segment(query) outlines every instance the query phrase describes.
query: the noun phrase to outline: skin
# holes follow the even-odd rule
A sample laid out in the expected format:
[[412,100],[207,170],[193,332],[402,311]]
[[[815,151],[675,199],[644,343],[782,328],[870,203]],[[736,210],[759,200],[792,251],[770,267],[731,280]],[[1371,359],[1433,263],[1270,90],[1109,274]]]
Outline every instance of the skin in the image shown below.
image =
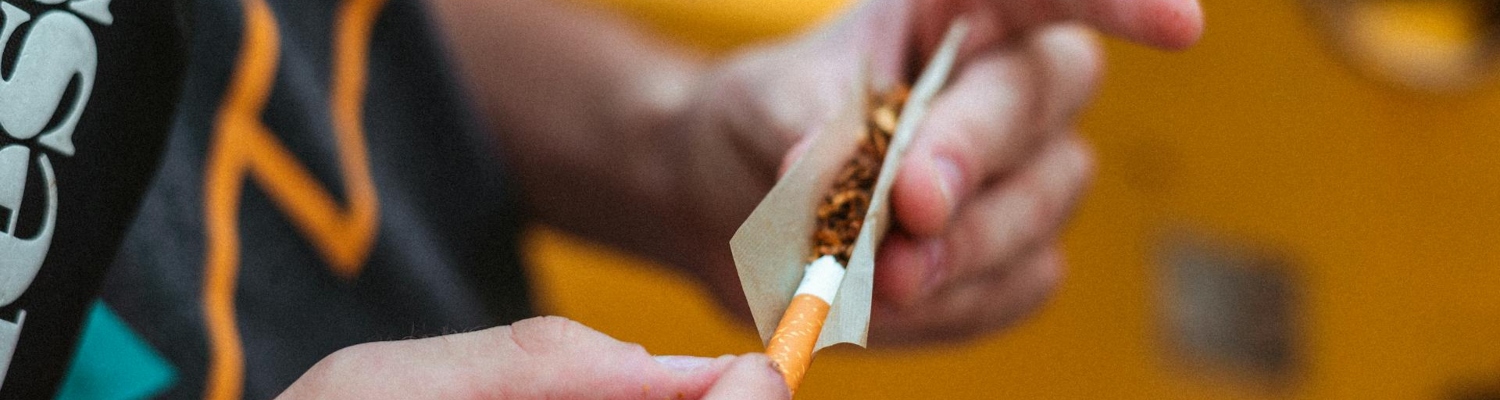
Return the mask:
[[278,398],[283,399],[504,399],[539,398],[590,399],[779,399],[790,398],[780,376],[763,354],[709,358],[675,356],[654,358],[638,345],[620,342],[575,322],[559,317],[539,317],[481,331],[402,341],[368,343],[345,348],[321,360]]
[[[739,225],[821,125],[851,103],[848,90],[866,64],[877,88],[913,78],[955,15],[976,18],[948,87],[935,99],[898,174],[892,196],[896,228],[881,247],[870,341],[877,346],[959,341],[1002,330],[1040,306],[1060,281],[1064,267],[1057,236],[1090,180],[1094,163],[1088,148],[1073,131],[1074,118],[1093,95],[1103,64],[1094,31],[1165,49],[1187,48],[1202,34],[1202,15],[1196,0],[872,0],[806,35],[718,59],[704,58],[656,41],[605,13],[564,2],[540,0],[475,1],[433,0],[430,4],[479,110],[499,137],[503,159],[521,187],[528,211],[542,222],[650,257],[697,278],[733,312],[747,311],[726,243]],[[636,346],[622,344],[574,323],[545,318],[484,331],[426,339],[355,346],[331,355],[295,384],[283,398],[337,396],[350,392],[375,397],[541,397],[634,398],[640,385],[681,391],[685,397],[774,398],[785,394],[778,380],[768,380],[761,356],[723,357],[687,375],[667,373]],[[542,351],[529,351],[527,332],[535,332]],[[435,385],[400,385],[415,379],[435,380]]]

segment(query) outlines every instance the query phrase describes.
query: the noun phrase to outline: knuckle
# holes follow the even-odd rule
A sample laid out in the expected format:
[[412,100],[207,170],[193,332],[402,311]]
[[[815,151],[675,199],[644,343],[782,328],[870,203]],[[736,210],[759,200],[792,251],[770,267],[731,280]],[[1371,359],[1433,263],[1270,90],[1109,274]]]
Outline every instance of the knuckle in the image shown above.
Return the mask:
[[1043,251],[1035,261],[1028,263],[1027,268],[1032,269],[1025,272],[1026,279],[1019,291],[1020,295],[1013,308],[1016,314],[1014,318],[1018,319],[1027,316],[1039,309],[1057,292],[1065,278],[1066,272],[1065,264],[1061,253],[1053,248]]
[[1002,331],[1035,314],[1050,300],[1060,286],[1065,275],[1065,269],[1060,257],[1051,250],[1047,250],[1048,254],[1040,256],[1040,260],[1026,263],[1018,267],[1028,269],[1000,279],[1012,295],[997,303],[986,304],[987,309],[977,312],[981,314],[988,314],[989,318],[973,318],[973,323],[966,328],[974,335]]
[[617,346],[619,346],[620,353],[624,359],[639,358],[650,357],[650,353],[643,345],[629,342],[618,342]]
[[1028,191],[1016,194],[1011,201],[1010,209],[1013,214],[1010,224],[998,224],[997,228],[1000,232],[994,236],[998,240],[1009,244],[1004,253],[991,259],[1000,262],[1012,262],[1013,257],[1022,256],[1021,252],[1028,243],[1029,239],[1046,235],[1050,232],[1050,227],[1056,224],[1054,212],[1055,204],[1047,199],[1048,194],[1041,189]]
[[1078,78],[1085,82],[1090,91],[1097,86],[1103,75],[1106,63],[1102,47],[1098,41],[1090,34],[1080,35],[1073,61],[1079,66]]
[[1066,274],[1066,266],[1062,257],[1055,247],[1043,246],[1044,250],[1020,262],[999,263],[983,275],[973,278],[965,287],[956,289],[927,303],[923,308],[928,311],[903,313],[898,310],[876,309],[879,319],[872,319],[872,343],[880,346],[903,347],[927,343],[943,343],[962,344],[1004,331],[1039,311],[1056,293]]
[[1094,33],[1085,26],[1069,24],[1056,27],[1045,33],[1040,45],[1048,47],[1054,56],[1056,65],[1068,67],[1072,79],[1078,79],[1090,83],[1090,87],[1102,76],[1105,62],[1104,52],[1101,44]]
[[358,371],[373,364],[371,358],[380,354],[379,349],[383,344],[377,342],[360,344],[340,349],[324,357],[307,370],[298,380],[299,384],[312,387],[337,387],[341,381],[362,375]]
[[1086,141],[1073,132],[1067,131],[1062,134],[1049,146],[1045,170],[1035,177],[1045,181],[1040,184],[1050,193],[1048,197],[1066,207],[1070,207],[1090,184],[1097,170],[1097,159],[1092,149]]
[[535,335],[546,336],[553,336],[566,333],[571,330],[581,328],[581,324],[565,317],[555,316],[542,316],[522,320],[512,324],[512,328],[516,332],[518,336],[522,335],[531,336]]
[[564,317],[552,316],[545,316],[519,321],[511,325],[508,338],[521,352],[536,357],[572,357],[588,351],[605,351],[616,356],[639,356],[644,357],[649,355],[645,348],[637,344],[618,341],[583,324]]
[[1061,211],[1061,220],[1071,217],[1079,203],[1092,185],[1097,173],[1098,165],[1097,157],[1091,146],[1077,135],[1069,133],[1067,138],[1068,144],[1066,159],[1069,170],[1068,175],[1061,182],[1067,186],[1063,188],[1060,201]]
[[543,354],[553,351],[589,329],[578,322],[563,317],[553,316],[542,316],[519,321],[511,325],[510,338],[521,350],[531,354]]
[[1098,163],[1096,154],[1092,147],[1086,142],[1080,139],[1075,136],[1072,140],[1072,159],[1075,169],[1076,182],[1081,185],[1085,186],[1091,182],[1097,173]]
[[371,354],[378,354],[381,342],[359,344],[343,348],[325,357],[320,364],[327,363],[329,367],[346,367],[352,365],[356,365],[365,359]]
[[1032,278],[1019,292],[1023,293],[1016,303],[1012,305],[1011,309],[1005,311],[1005,315],[997,319],[999,326],[1007,326],[1034,314],[1050,301],[1061,285],[1065,274],[1065,269],[1060,262],[1048,262],[1033,265]]
[[1062,261],[1060,256],[1055,255],[1051,255],[1049,261],[1043,263],[1038,266],[1037,276],[1033,298],[1029,303],[1037,305],[1043,303],[1051,297],[1060,287],[1066,276],[1066,264]]
[[1072,118],[1088,104],[1102,79],[1105,59],[1102,48],[1092,32],[1083,26],[1068,24],[1044,30],[1031,43],[1031,52],[1039,57],[1038,66],[1046,78],[1047,94],[1053,97],[1049,102],[1046,123],[1054,125],[1063,123]]

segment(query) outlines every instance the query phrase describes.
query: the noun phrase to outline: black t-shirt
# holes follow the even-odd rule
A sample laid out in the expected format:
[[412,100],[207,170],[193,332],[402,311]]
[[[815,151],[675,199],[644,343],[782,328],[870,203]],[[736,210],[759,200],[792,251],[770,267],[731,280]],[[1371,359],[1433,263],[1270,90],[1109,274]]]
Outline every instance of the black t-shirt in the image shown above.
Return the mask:
[[0,341],[0,367],[10,365],[0,392],[0,398],[47,398],[67,365],[85,309],[97,291],[156,165],[172,114],[184,65],[183,38],[171,1],[91,0],[64,1],[2,0],[0,6],[4,19],[0,55],[0,210]]
[[[232,397],[271,398],[325,355],[352,344],[465,331],[509,322],[531,315],[516,245],[521,224],[496,156],[495,143],[475,124],[455,86],[441,50],[417,0],[198,0],[190,7],[140,0],[114,0],[114,23],[87,23],[99,40],[99,74],[75,138],[77,154],[67,157],[36,139],[0,141],[21,143],[55,162],[60,198],[55,237],[42,272],[25,296],[0,314],[8,322],[23,308],[27,310],[16,360],[0,393],[7,397],[44,398],[54,387],[76,336],[77,324],[107,265],[111,265],[101,291],[105,302],[176,369],[178,378],[166,398]],[[28,184],[19,237],[35,230],[35,210],[46,207]],[[78,0],[58,6],[31,5],[27,10],[80,8],[109,0]]]

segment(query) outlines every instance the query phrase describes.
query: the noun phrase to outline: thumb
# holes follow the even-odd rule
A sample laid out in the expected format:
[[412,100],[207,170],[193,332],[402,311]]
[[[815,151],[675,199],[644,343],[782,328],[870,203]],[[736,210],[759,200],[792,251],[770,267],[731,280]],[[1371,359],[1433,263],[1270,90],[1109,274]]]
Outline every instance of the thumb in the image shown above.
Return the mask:
[[790,399],[791,395],[781,374],[764,354],[750,353],[736,358],[727,368],[702,399],[709,400],[764,399]]
[[279,397],[287,399],[525,398],[601,398],[624,399],[697,398],[704,394],[736,357],[705,358],[677,356],[653,357],[639,345],[622,342],[571,320],[557,317],[541,317],[520,321],[510,326],[429,338],[362,344],[345,348],[322,359]]
[[524,397],[547,398],[694,398],[702,395],[733,359],[732,357],[708,358],[681,356],[663,356],[653,357],[637,344],[621,342],[576,322],[556,317],[542,317],[518,322],[512,325],[507,340],[500,340],[502,351],[511,352],[511,361],[500,367],[510,371],[512,379],[505,379],[506,383],[525,387],[511,393],[529,393]]

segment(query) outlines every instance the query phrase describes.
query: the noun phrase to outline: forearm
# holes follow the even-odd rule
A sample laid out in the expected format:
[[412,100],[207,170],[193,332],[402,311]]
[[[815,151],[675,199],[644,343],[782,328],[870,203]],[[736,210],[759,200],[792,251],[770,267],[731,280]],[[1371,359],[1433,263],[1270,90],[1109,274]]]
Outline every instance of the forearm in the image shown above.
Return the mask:
[[702,70],[699,59],[681,50],[659,43],[610,15],[567,2],[538,0],[432,0],[436,16],[443,26],[457,66],[466,78],[477,106],[499,138],[503,158],[519,184],[527,210],[542,221],[594,239],[681,265],[693,261],[673,257],[687,235],[673,217],[674,198],[683,190],[680,175],[688,173],[673,165],[674,147],[687,145],[668,125],[674,116],[681,114]]

